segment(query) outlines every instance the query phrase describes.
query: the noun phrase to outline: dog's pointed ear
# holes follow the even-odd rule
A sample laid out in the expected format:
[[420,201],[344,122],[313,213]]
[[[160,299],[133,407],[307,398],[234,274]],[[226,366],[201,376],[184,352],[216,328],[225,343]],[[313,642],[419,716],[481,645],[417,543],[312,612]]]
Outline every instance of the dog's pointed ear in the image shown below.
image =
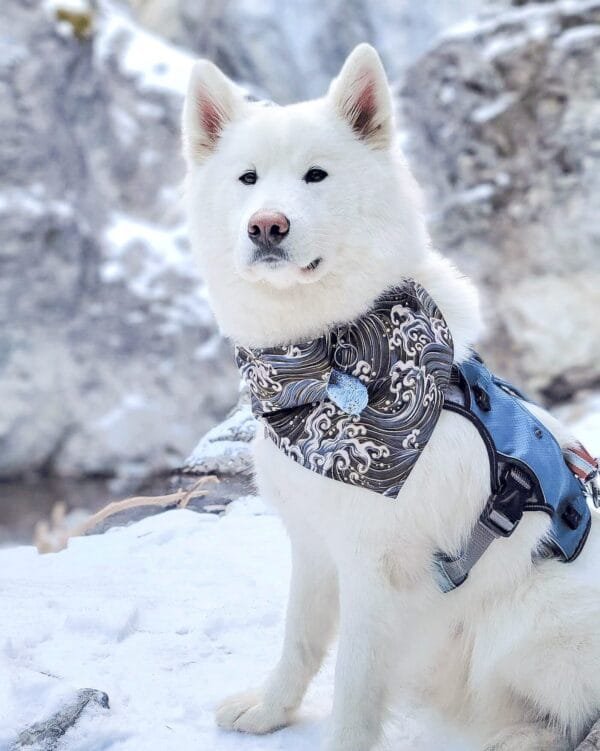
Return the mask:
[[370,44],[363,43],[354,48],[346,60],[338,77],[333,80],[328,93],[328,97],[339,116],[346,120],[357,136],[375,149],[384,149],[390,146],[393,138],[394,126],[391,95],[386,75],[378,53]]
[[192,69],[184,105],[182,126],[184,154],[190,163],[199,163],[213,151],[225,127],[242,113],[245,103],[241,90],[211,62],[203,59],[196,62]]

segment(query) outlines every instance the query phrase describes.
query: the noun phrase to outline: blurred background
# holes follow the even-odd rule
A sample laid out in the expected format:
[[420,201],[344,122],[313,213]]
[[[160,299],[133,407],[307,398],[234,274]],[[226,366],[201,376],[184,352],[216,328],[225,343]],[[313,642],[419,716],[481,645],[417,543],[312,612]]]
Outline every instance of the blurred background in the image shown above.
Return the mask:
[[57,500],[68,508],[97,509],[110,499],[134,492],[163,492],[180,468],[230,477],[225,496],[236,493],[236,479],[248,473],[248,456],[242,451],[254,427],[245,407],[196,444],[237,402],[238,382],[229,344],[219,337],[188,247],[181,205],[180,109],[192,60],[205,55],[256,94],[282,103],[323,94],[353,45],[367,40],[379,49],[393,84],[401,142],[427,194],[433,241],[480,285],[489,332],[479,348],[492,366],[579,426],[594,451],[600,446],[600,0],[529,2],[525,0],[135,0],[1,0],[0,31],[0,545],[31,540],[35,523],[48,517]]

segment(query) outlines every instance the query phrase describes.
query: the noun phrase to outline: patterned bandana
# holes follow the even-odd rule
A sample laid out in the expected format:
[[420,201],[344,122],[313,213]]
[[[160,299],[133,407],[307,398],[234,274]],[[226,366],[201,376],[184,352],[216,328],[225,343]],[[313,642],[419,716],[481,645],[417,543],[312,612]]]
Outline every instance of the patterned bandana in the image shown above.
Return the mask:
[[378,299],[371,310],[353,322],[333,329],[316,339],[283,347],[252,349],[240,346],[236,347],[236,360],[242,376],[250,389],[254,414],[264,423],[267,434],[281,450],[303,466],[326,477],[371,490],[389,497],[396,497],[432,434],[444,403],[444,393],[449,383],[453,357],[452,337],[441,312],[424,288],[411,279],[401,286],[389,290]]

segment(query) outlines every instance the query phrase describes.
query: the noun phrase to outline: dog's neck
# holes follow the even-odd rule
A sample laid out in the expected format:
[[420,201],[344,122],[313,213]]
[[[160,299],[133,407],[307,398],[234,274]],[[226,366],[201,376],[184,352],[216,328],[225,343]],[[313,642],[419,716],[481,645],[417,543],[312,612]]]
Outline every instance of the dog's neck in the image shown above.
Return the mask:
[[483,322],[479,305],[479,297],[476,287],[467,277],[463,276],[449,260],[436,252],[430,251],[415,271],[412,277],[426,289],[442,312],[453,338],[455,362],[460,362],[467,357],[483,331]]
[[396,498],[436,426],[452,376],[453,342],[442,313],[425,289],[412,280],[406,280],[401,286],[392,288],[382,295],[367,314],[323,336],[288,347],[248,349],[238,345],[236,358],[243,379],[250,389],[253,413],[263,421],[268,435],[283,451],[306,467],[324,476]]
[[236,343],[249,347],[272,347],[306,340],[320,336],[333,326],[343,324],[362,316],[386,289],[401,284],[408,276],[420,283],[429,293],[443,313],[452,334],[457,362],[463,359],[478,337],[481,327],[477,293],[472,284],[446,259],[434,252],[428,250],[412,268],[399,263],[397,273],[366,274],[361,276],[360,269],[344,277],[331,274],[313,285],[301,285],[285,290],[275,289],[266,284],[251,284],[235,275],[228,278],[227,295],[215,288],[223,283],[222,279],[208,279],[212,305],[224,334]]

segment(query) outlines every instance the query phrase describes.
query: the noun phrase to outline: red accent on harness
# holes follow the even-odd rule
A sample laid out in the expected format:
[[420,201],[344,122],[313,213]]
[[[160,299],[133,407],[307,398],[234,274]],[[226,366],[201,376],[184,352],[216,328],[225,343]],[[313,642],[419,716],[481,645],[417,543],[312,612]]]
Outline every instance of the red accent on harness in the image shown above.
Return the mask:
[[587,483],[594,479],[598,473],[599,467],[599,460],[590,455],[583,445],[579,443],[574,446],[568,446],[563,449],[565,460],[571,470],[583,483]]

